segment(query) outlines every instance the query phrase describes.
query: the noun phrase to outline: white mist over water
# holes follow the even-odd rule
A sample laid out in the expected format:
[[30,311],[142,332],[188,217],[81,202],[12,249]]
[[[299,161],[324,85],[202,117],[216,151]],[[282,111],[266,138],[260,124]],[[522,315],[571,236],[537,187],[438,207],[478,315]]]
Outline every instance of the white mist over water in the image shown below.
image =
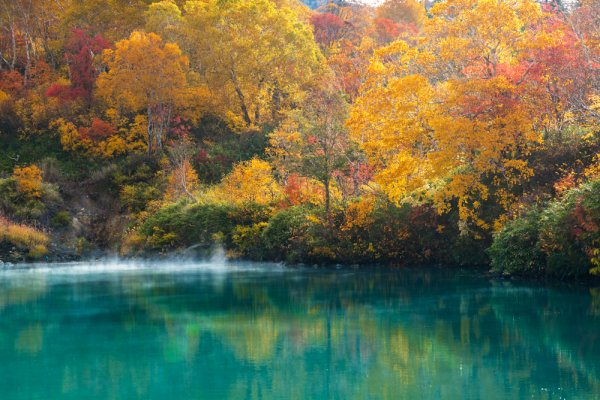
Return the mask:
[[226,252],[224,248],[220,243],[213,248],[212,255],[210,259],[211,264],[215,266],[221,266],[225,267],[228,260],[226,254]]
[[47,277],[62,278],[72,277],[78,279],[88,277],[97,277],[101,276],[112,277],[128,275],[156,275],[183,274],[188,273],[217,275],[238,272],[272,272],[285,270],[281,264],[271,263],[256,263],[240,261],[228,261],[225,250],[222,246],[218,246],[213,250],[211,258],[199,260],[187,258],[173,258],[158,260],[129,259],[111,258],[82,262],[25,264],[19,264],[0,269],[0,280],[28,276],[32,278],[43,276]]

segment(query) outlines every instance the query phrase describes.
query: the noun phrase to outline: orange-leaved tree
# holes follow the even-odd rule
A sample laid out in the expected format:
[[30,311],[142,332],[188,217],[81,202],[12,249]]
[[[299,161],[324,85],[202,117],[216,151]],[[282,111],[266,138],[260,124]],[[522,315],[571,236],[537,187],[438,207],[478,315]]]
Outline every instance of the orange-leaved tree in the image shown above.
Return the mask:
[[115,49],[105,50],[104,56],[108,69],[97,78],[98,94],[110,105],[116,108],[125,110],[133,114],[144,113],[147,120],[147,138],[148,152],[152,153],[163,149],[163,142],[175,115],[189,109],[204,93],[201,88],[191,86],[188,80],[189,62],[176,44],[166,43],[156,34],[135,31],[128,39],[117,42]]
[[448,211],[452,203],[457,204],[463,228],[473,225],[486,229],[491,221],[482,219],[479,211],[483,202],[496,195],[501,206],[510,207],[511,189],[533,174],[524,158],[533,143],[539,140],[527,94],[527,87],[523,83],[526,71],[520,71],[522,79],[515,79],[513,69],[534,49],[547,45],[552,39],[537,27],[545,17],[540,6],[531,0],[500,2],[493,0],[452,0],[436,4],[431,11],[432,18],[424,23],[424,38],[419,46],[411,46],[403,41],[397,41],[375,52],[369,68],[367,79],[353,108],[348,124],[353,138],[359,142],[377,170],[375,179],[392,200],[399,201],[411,197],[432,199],[440,211]]

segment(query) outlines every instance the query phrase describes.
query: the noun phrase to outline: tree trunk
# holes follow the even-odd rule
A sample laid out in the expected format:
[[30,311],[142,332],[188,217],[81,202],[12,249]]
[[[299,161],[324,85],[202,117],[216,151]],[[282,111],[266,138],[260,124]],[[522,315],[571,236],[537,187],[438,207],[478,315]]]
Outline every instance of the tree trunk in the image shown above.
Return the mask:
[[10,65],[10,69],[14,71],[16,63],[17,57],[17,50],[15,32],[14,27],[11,23],[11,35],[12,55],[12,59]]
[[249,117],[249,112],[245,102],[245,98],[242,91],[241,90],[237,84],[235,86],[235,90],[237,94],[240,101],[240,107],[242,111],[244,119],[244,121],[248,124],[246,125],[251,125],[252,122],[250,116]]
[[252,123],[250,116],[248,108],[245,101],[245,97],[238,83],[237,77],[234,68],[230,72],[230,76],[233,83],[237,95],[240,101],[240,107],[243,114],[244,119],[248,126]]
[[325,214],[326,220],[329,225],[330,221],[330,180],[331,179],[327,178],[323,181],[325,192]]
[[24,87],[27,87],[29,74],[30,74],[31,60],[31,58],[29,46],[29,39],[27,34],[25,40],[26,61],[25,69],[24,74]]
[[153,124],[151,107],[147,107],[147,131],[148,151],[149,156],[153,153],[152,149],[153,135],[153,130],[152,126]]
[[353,194],[355,197],[358,196],[359,190],[359,170],[361,165],[360,161],[357,161],[354,167],[353,174]]
[[281,106],[281,93],[277,82],[273,90],[272,98],[272,102],[271,117],[273,121],[277,121],[277,115]]

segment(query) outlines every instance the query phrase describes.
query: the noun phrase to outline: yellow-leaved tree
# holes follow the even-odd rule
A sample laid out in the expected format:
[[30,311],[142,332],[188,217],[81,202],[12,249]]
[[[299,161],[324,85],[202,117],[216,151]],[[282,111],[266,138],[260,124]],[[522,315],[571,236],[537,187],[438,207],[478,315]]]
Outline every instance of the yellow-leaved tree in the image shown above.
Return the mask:
[[322,66],[323,60],[309,27],[304,20],[299,7],[294,7],[286,1],[252,0],[223,1],[219,0],[191,0],[184,3],[182,15],[173,2],[166,0],[152,5],[147,15],[149,28],[177,38],[180,47],[190,56],[190,68],[199,74],[211,92],[215,105],[212,111],[224,118],[232,127],[246,130],[269,124],[278,119],[280,111],[289,107],[300,100],[303,86],[310,82],[311,78]]
[[282,196],[282,189],[273,176],[273,167],[266,161],[255,158],[248,161],[238,163],[231,172],[222,181],[209,195],[220,200],[235,204],[254,203],[265,205],[272,205]]

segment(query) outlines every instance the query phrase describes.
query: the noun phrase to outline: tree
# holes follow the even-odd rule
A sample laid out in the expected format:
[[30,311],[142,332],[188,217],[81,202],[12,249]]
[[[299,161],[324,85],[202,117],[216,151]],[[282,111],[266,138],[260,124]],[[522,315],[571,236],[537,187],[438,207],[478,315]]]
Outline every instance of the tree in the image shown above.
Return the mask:
[[320,13],[318,14],[313,14],[310,19],[310,23],[312,24],[316,41],[325,48],[328,48],[332,43],[340,38],[345,23],[339,16],[329,13]]
[[65,4],[68,0],[58,0],[50,2],[42,0],[0,0],[0,69],[7,68],[13,71],[18,70],[22,73],[23,85],[29,87],[29,78],[35,63],[42,60],[52,66],[56,66],[56,47],[52,44],[57,42],[60,35],[59,24]]
[[554,9],[549,9],[543,25],[544,32],[551,36],[554,40],[546,46],[532,49],[527,60],[521,63],[521,69],[527,68],[527,85],[532,93],[529,101],[538,102],[537,108],[538,116],[547,135],[551,131],[560,132],[576,122],[584,125],[588,122],[590,115],[589,111],[595,83],[598,73],[598,67],[587,55],[585,42],[579,38],[564,14]]
[[579,102],[580,108],[584,110],[587,116],[591,118],[595,124],[600,123],[600,112],[597,106],[599,95],[600,97],[600,74],[598,70],[600,69],[600,17],[600,2],[597,0],[582,0],[578,8],[569,16],[568,23],[569,23],[584,49],[584,55],[586,59],[586,65],[591,67],[592,74],[588,77],[588,81],[592,89],[592,93],[586,98],[581,98]]
[[377,15],[379,18],[383,18],[391,20],[397,23],[406,24],[413,24],[418,27],[422,25],[427,18],[425,6],[425,3],[417,0],[385,0],[377,9]]
[[171,42],[176,42],[182,38],[180,37],[183,19],[181,10],[173,0],[164,0],[150,4],[145,14],[146,20],[146,31],[153,32],[159,34],[162,38]]
[[24,167],[15,167],[13,173],[13,177],[17,182],[17,188],[19,192],[31,197],[40,198],[43,180],[42,175],[42,171],[35,165],[31,165]]
[[104,51],[104,57],[108,71],[101,74],[97,79],[98,93],[109,104],[117,108],[122,108],[132,113],[145,112],[147,120],[147,135],[148,153],[162,151],[164,138],[168,131],[174,114],[190,106],[190,87],[187,76],[189,68],[189,62],[176,44],[168,43],[164,44],[159,36],[153,33],[133,32],[129,38],[116,43],[116,49]]
[[170,165],[169,170],[167,194],[167,198],[171,200],[175,200],[183,196],[190,198],[191,200],[195,200],[194,192],[198,189],[199,181],[197,174],[191,163],[191,159],[195,152],[195,148],[194,144],[188,135],[182,135],[176,140],[169,143],[167,151]]
[[231,1],[209,0],[194,0],[186,2],[185,8],[182,46],[190,56],[191,68],[200,74],[211,91],[217,103],[217,110],[233,127],[247,129],[278,122],[282,111],[291,108],[300,102],[303,88],[320,69],[323,60],[309,27],[302,19],[297,10],[268,0],[245,0]]
[[298,173],[304,176],[316,179],[323,184],[325,213],[328,221],[330,216],[331,189],[335,174],[343,170],[351,159],[351,149],[344,123],[347,114],[347,105],[337,91],[323,82],[324,89],[310,92],[301,110],[290,111],[286,120],[270,137],[270,152],[280,169]]
[[254,203],[264,205],[272,205],[280,197],[282,190],[280,186],[276,181],[273,175],[273,168],[268,162],[256,158],[236,164],[231,173],[224,178],[218,188],[219,198],[223,199],[235,204]]
[[[111,42],[115,42],[129,35],[132,31],[144,28],[144,11],[153,0],[113,0],[93,1],[87,0],[83,1],[79,0],[58,0],[63,2],[61,19],[65,32],[75,28],[87,30],[94,35],[101,34]],[[52,2],[43,0],[44,4],[54,3],[55,1]]]
[[79,29],[73,29],[70,36],[64,46],[65,58],[69,68],[70,87],[59,84],[52,85],[47,91],[46,94],[51,97],[58,97],[70,99],[82,98],[88,106],[91,104],[92,96],[96,80],[99,73],[99,68],[95,65],[96,55],[101,55],[102,51],[110,47],[109,43],[99,34],[91,38],[86,31]]

